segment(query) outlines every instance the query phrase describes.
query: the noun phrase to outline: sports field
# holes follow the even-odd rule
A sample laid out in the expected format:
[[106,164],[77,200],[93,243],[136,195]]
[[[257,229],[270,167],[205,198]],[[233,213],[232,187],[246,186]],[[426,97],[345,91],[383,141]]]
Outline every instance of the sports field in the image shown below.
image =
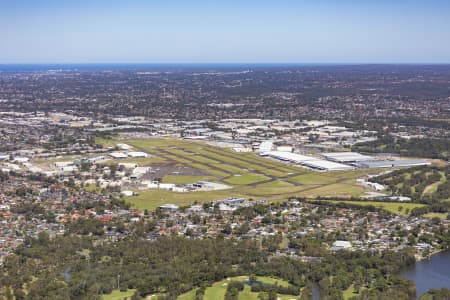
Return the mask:
[[[203,142],[196,142],[179,139],[152,138],[148,139],[98,140],[98,142],[108,146],[119,142],[128,144],[139,150],[149,153],[151,157],[140,162],[141,166],[153,166],[165,171],[160,173],[163,182],[181,184],[190,183],[201,180],[213,181],[231,186],[231,189],[218,191],[178,193],[159,190],[151,190],[139,191],[139,195],[127,198],[136,208],[152,210],[162,204],[171,203],[183,206],[198,202],[203,202],[223,199],[229,197],[243,197],[273,201],[284,200],[291,196],[313,197],[322,196],[350,197],[362,195],[366,189],[356,184],[355,179],[369,172],[377,172],[372,170],[354,171],[318,172],[310,170],[297,166],[283,163],[269,158],[261,157],[253,153],[238,153],[226,148],[221,148],[209,145]],[[120,161],[127,162],[128,158]]]

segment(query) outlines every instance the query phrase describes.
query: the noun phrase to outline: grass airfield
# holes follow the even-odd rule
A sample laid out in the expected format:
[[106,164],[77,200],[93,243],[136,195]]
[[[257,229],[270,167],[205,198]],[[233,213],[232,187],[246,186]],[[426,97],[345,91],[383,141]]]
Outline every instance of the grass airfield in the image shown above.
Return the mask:
[[[152,210],[163,204],[172,203],[182,206],[191,204],[223,199],[229,197],[242,197],[272,201],[280,201],[292,196],[313,198],[321,196],[326,197],[342,197],[361,196],[366,190],[361,186],[356,184],[355,179],[369,173],[374,173],[378,171],[370,170],[320,172],[309,170],[302,167],[284,163],[268,158],[261,157],[253,153],[237,153],[230,149],[212,146],[202,142],[194,142],[181,139],[152,138],[148,139],[124,139],[98,140],[98,142],[106,146],[124,143],[131,145],[137,150],[148,152],[152,156],[138,162],[142,166],[164,167],[168,172],[162,176],[162,182],[181,184],[204,180],[226,184],[232,187],[231,189],[216,191],[206,191],[179,193],[155,189],[138,191],[139,195],[125,198],[137,208]],[[137,162],[136,159],[124,159],[119,162]],[[178,170],[173,173],[169,170]]]

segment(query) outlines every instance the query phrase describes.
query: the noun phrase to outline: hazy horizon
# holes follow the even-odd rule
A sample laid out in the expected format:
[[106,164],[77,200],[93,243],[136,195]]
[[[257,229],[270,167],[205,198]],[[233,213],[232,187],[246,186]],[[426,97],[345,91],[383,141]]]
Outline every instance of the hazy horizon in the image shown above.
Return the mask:
[[0,3],[0,35],[2,39],[0,50],[0,64],[446,64],[450,63],[450,2],[441,0],[355,1],[350,0],[336,1],[328,0],[306,1],[281,0],[276,2],[263,0],[235,1],[211,1],[201,0],[185,1],[101,0],[93,1],[19,0]]

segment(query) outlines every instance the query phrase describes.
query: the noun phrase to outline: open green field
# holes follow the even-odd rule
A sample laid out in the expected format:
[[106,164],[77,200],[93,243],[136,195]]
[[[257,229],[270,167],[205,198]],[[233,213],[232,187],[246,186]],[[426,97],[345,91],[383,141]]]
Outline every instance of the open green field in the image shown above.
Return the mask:
[[102,296],[102,300],[121,300],[129,298],[134,294],[136,290],[132,289],[129,289],[129,290],[122,292],[118,290],[113,290],[110,294],[106,294]]
[[373,206],[375,207],[384,209],[393,213],[399,214],[406,215],[406,210],[408,209],[410,211],[415,208],[418,207],[422,207],[426,205],[424,204],[412,203],[390,202],[363,201],[329,200],[322,200],[320,201],[325,201],[333,203],[346,203],[354,205],[365,206]]
[[367,287],[361,287],[359,293],[356,293],[354,285],[352,284],[347,290],[343,291],[343,296],[344,300],[350,299],[352,297],[358,296],[363,290],[367,290]]
[[247,173],[248,174],[240,175],[236,175],[226,180],[225,181],[230,184],[241,185],[246,185],[251,184],[269,179],[269,178],[262,175]]
[[305,185],[317,184],[315,185],[322,184],[327,184],[334,183],[337,179],[331,176],[326,176],[325,177],[323,173],[307,173],[309,174],[304,174],[290,178],[290,181]]
[[276,188],[283,187],[289,187],[294,185],[285,181],[277,180],[273,180],[275,181],[272,181],[265,183],[258,184],[259,187],[278,187]]
[[[168,171],[160,176],[165,183],[186,184],[201,180],[211,181],[230,185],[230,189],[220,191],[179,193],[157,190],[136,191],[140,194],[125,199],[139,209],[153,209],[162,204],[171,203],[183,206],[198,202],[204,202],[223,199],[229,197],[243,197],[273,201],[283,200],[293,196],[299,196],[312,198],[319,196],[337,196],[342,197],[361,196],[366,190],[361,186],[356,184],[356,179],[368,173],[376,174],[378,170],[369,170],[326,172],[318,172],[259,156],[253,153],[238,153],[226,148],[221,148],[209,145],[205,143],[171,138],[151,138],[147,139],[98,139],[97,143],[112,146],[118,143],[125,143],[132,146],[137,150],[144,151],[151,155],[148,159],[132,160],[140,165],[156,166],[169,169],[175,166],[182,172]],[[184,169],[189,170],[183,173]]]
[[423,215],[424,217],[432,219],[433,218],[438,218],[442,220],[447,219],[447,213],[440,213],[430,212],[432,213],[428,213]]
[[[210,287],[207,288],[205,292],[204,300],[219,300],[224,299],[228,282],[232,280],[235,281],[240,281],[244,282],[248,280],[248,276],[239,276],[220,281],[215,283]],[[250,286],[246,285],[243,291],[239,293],[239,300],[258,300],[258,293],[251,292]],[[283,286],[289,286],[289,283],[283,280],[269,277],[257,277],[257,280],[264,283],[273,284],[277,284]],[[196,290],[195,289],[179,296],[177,300],[194,300]],[[290,295],[286,295],[278,294],[277,297],[278,299],[283,300],[297,299],[299,296]]]
[[225,199],[231,195],[242,196],[238,193],[234,194],[230,194],[230,190],[210,191],[189,192],[183,193],[177,193],[169,191],[154,189],[143,191],[139,191],[139,195],[125,198],[126,200],[133,204],[135,208],[143,210],[145,209],[152,210],[164,204],[171,203],[176,204],[180,206],[187,206],[195,202],[201,203],[204,202],[208,202],[216,200]]

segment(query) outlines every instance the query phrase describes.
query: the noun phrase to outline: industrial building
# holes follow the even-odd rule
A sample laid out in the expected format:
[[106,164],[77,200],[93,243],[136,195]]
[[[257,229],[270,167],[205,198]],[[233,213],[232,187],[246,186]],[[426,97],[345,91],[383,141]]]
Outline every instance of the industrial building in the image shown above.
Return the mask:
[[272,140],[266,140],[268,141],[263,141],[259,146],[258,152],[259,151],[261,153],[268,152],[272,150],[274,145],[272,144],[274,144]]
[[360,162],[359,161],[358,166],[362,168],[383,168],[402,167],[410,167],[417,166],[430,165],[431,163],[425,160],[416,160],[406,159],[404,160],[386,160],[368,161]]
[[318,170],[328,171],[345,170],[350,170],[354,169],[354,167],[347,165],[339,163],[329,161],[310,156],[303,155],[295,153],[276,151],[269,151],[261,154],[264,156],[269,156],[283,161],[287,161],[291,162],[310,168]]
[[136,158],[144,158],[148,157],[148,154],[144,152],[138,151],[129,151],[131,152],[127,152],[127,154],[129,157]]
[[330,152],[328,153],[322,153],[321,155],[327,159],[331,161],[333,161],[341,163],[351,163],[365,161],[372,161],[375,159],[371,156],[363,155],[359,153],[355,152]]

